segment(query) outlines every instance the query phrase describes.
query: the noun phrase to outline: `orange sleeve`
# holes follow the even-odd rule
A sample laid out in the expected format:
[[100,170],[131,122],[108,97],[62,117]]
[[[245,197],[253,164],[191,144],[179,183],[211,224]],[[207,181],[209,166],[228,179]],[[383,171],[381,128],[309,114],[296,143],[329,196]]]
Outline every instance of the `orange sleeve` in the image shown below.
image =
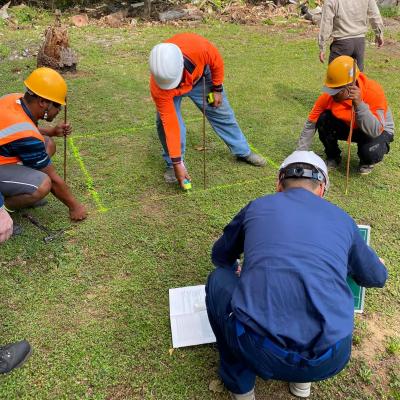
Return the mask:
[[155,103],[158,112],[163,126],[169,156],[173,163],[179,163],[181,159],[180,129],[179,122],[173,100],[176,92],[173,90],[165,91],[158,88],[154,81],[154,77],[151,77],[150,86],[152,98]]
[[318,121],[320,114],[329,108],[329,104],[331,97],[326,93],[322,93],[318,98],[315,103],[310,113],[309,112],[308,120],[314,123]]
[[222,57],[219,52],[217,48],[211,43],[207,41],[207,44],[205,58],[205,64],[209,65],[211,72],[214,87],[216,88],[220,87],[222,91],[222,86],[224,78],[224,63]]
[[380,118],[378,110],[383,110],[385,115],[388,107],[386,98],[383,89],[377,82],[370,80],[369,83],[367,104],[368,104],[371,111],[378,119],[380,122]]
[[174,43],[182,50],[183,54],[187,57],[196,65],[196,70],[192,75],[194,81],[201,77],[205,66],[208,65],[211,71],[214,88],[221,91],[224,78],[224,65],[222,57],[217,48],[212,43],[202,36],[194,33],[187,32],[174,35],[173,37],[167,40],[167,42]]

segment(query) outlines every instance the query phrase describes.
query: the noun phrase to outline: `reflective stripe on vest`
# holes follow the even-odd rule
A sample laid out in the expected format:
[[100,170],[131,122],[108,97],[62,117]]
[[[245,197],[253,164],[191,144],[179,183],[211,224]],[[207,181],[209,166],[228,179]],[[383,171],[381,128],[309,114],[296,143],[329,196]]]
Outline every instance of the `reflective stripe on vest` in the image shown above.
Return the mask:
[[36,132],[38,131],[35,125],[25,122],[21,123],[18,123],[10,126],[2,130],[0,130],[0,141],[5,138],[12,135],[17,133],[21,133],[25,131],[32,131]]

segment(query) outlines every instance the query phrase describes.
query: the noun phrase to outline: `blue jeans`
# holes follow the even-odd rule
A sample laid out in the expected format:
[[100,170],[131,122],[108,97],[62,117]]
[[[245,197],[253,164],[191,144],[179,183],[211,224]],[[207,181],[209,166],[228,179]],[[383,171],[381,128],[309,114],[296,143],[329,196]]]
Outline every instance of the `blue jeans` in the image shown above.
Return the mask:
[[[206,302],[208,315],[210,323],[216,337],[220,358],[219,374],[227,389],[234,393],[239,394],[247,393],[254,387],[256,376],[266,379],[273,379],[294,382],[308,382],[326,379],[338,373],[345,367],[349,360],[351,351],[351,335],[342,340],[332,352],[330,357],[312,366],[288,356],[278,355],[263,345],[263,339],[247,330],[238,335],[238,323],[232,312],[230,304],[233,292],[240,281],[233,271],[222,268],[216,268],[209,276],[206,288]],[[285,349],[280,350],[285,353]]]
[[[234,155],[241,157],[245,157],[249,155],[251,151],[246,139],[237,122],[233,111],[227,99],[225,92],[222,92],[223,99],[220,107],[216,108],[206,103],[205,112],[207,119],[219,137],[223,140]],[[184,95],[174,97],[174,103],[179,123],[180,131],[181,149],[182,159],[184,158],[186,143],[186,129],[181,112],[181,103],[183,97],[189,97],[202,112],[203,106],[203,78],[201,78],[189,93]],[[166,144],[165,133],[159,114],[157,112],[156,122],[158,135],[163,148],[163,157],[169,167],[172,165]],[[207,65],[204,75],[206,80],[205,84],[206,88],[206,97],[212,88],[212,79],[209,67]]]

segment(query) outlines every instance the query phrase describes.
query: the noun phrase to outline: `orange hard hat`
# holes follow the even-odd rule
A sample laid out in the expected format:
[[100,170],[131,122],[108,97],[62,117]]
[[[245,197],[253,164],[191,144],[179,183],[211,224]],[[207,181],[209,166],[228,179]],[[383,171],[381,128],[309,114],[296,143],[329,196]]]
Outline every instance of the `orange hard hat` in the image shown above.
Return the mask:
[[50,68],[45,67],[41,67],[34,70],[28,77],[24,82],[25,86],[32,92],[38,96],[62,105],[66,105],[67,85],[63,77],[56,71]]
[[[329,88],[335,88],[344,86],[349,84],[353,82],[353,65],[355,61],[352,57],[348,56],[339,56],[332,61],[328,66],[327,71],[325,82],[325,86]],[[357,79],[360,73],[357,64],[356,66],[356,74],[355,79]]]

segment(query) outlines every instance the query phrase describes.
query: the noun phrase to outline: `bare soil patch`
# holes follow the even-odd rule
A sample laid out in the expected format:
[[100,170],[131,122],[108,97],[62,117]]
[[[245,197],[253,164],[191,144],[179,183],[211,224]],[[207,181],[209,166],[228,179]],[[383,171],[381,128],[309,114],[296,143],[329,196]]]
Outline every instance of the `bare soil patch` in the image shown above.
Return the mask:
[[374,362],[377,356],[381,355],[385,350],[386,343],[389,338],[399,333],[400,319],[398,314],[392,318],[388,319],[375,314],[365,319],[367,326],[367,332],[366,337],[359,346],[353,347],[353,357],[365,360],[369,362]]

